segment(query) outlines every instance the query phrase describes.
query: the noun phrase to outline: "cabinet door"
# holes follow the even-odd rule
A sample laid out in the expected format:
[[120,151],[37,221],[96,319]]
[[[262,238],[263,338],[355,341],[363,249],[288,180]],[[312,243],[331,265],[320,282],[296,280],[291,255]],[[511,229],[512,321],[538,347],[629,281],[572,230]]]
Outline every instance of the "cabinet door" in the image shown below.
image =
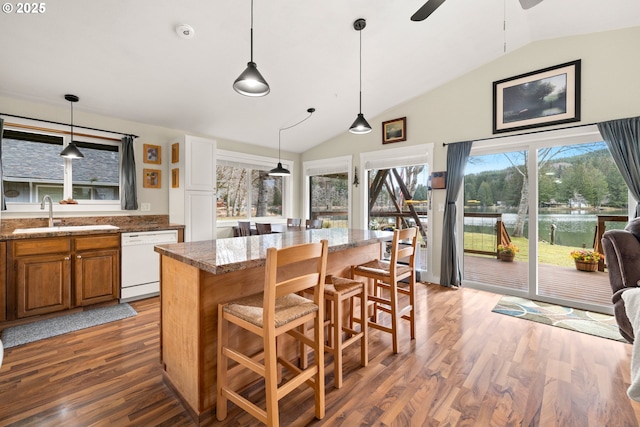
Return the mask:
[[185,241],[189,242],[214,239],[215,221],[216,197],[215,193],[211,192],[193,191],[187,191],[185,198]]
[[185,168],[186,190],[215,191],[216,182],[215,157],[215,153],[216,145],[215,141],[202,138],[192,137],[187,137],[185,143]]
[[0,242],[0,322],[7,320],[7,289],[6,274],[7,270],[6,253],[6,242]]
[[16,258],[15,263],[16,270],[17,316],[19,318],[64,310],[70,308],[71,265],[69,253],[48,255],[27,256]]
[[74,272],[75,270],[75,306],[81,306],[110,301],[118,298],[119,285],[120,281],[119,276],[119,249],[111,250],[80,252],[76,254]]

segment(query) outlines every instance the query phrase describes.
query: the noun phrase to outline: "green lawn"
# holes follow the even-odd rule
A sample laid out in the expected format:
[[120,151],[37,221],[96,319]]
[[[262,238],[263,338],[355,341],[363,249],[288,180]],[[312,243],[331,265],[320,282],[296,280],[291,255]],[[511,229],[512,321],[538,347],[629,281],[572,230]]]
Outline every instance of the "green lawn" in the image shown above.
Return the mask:
[[[551,245],[547,242],[539,242],[539,263],[570,267],[574,267],[574,262],[570,255],[570,251],[580,248],[558,245]],[[464,232],[465,249],[471,249],[491,251],[495,251],[495,244],[496,236],[482,233],[472,233]],[[521,237],[512,237],[512,243],[518,247],[519,251],[516,255],[516,260],[528,260],[529,256],[528,239]]]

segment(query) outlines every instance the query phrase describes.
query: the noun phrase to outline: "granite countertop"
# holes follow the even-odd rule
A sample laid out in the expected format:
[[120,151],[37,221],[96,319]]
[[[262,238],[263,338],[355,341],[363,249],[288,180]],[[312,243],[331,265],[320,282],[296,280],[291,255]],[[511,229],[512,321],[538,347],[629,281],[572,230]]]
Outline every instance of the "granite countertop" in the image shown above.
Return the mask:
[[329,241],[329,253],[389,240],[394,236],[392,232],[386,231],[334,228],[329,228],[240,237],[226,238],[213,240],[161,245],[155,246],[155,251],[159,253],[213,274],[222,274],[243,269],[263,266],[266,258],[266,249],[270,247],[281,248],[303,243],[318,242],[324,239]]
[[89,217],[75,217],[55,218],[57,226],[78,226],[111,225],[119,228],[90,230],[66,229],[58,229],[54,227],[53,231],[45,230],[41,232],[20,233],[14,234],[15,229],[47,227],[47,219],[39,218],[11,219],[3,219],[0,229],[0,240],[11,240],[48,237],[59,237],[81,235],[101,234],[169,230],[177,230],[184,229],[184,225],[169,223],[167,215],[134,215],[132,216],[111,216]]

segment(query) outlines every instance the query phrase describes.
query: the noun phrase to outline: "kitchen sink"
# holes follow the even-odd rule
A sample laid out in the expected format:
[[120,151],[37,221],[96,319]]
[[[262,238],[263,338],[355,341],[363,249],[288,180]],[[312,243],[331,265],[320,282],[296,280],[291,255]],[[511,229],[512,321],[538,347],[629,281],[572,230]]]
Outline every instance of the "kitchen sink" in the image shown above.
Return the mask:
[[112,225],[79,225],[75,226],[63,226],[43,227],[39,227],[19,229],[15,229],[12,234],[39,233],[48,233],[82,231],[105,230],[114,230],[120,228]]

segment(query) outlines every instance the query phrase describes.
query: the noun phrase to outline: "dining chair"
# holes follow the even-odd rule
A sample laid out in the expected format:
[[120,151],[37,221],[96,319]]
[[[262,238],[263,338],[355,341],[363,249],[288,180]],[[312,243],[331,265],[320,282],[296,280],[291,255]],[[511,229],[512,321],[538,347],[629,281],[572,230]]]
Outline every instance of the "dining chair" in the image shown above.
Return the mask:
[[[325,416],[324,341],[323,315],[324,311],[324,283],[327,263],[328,241],[324,239],[320,242],[296,245],[280,249],[267,248],[263,292],[218,305],[217,389],[216,418],[221,421],[227,417],[227,404],[229,400],[268,426],[279,426],[278,401],[305,383],[313,389],[315,398],[315,417],[320,420]],[[237,370],[249,370],[264,378],[266,410],[252,402],[230,386],[230,378],[236,378]],[[311,365],[302,369],[277,354],[276,343],[284,333],[302,342],[313,350],[313,361]],[[233,340],[229,339],[229,323],[257,335],[263,344],[263,353],[247,355],[232,346],[238,342],[235,332]],[[313,322],[314,328],[312,340],[298,330],[305,322]],[[289,265],[304,262],[309,268],[292,270]],[[307,299],[297,294],[307,290],[312,291],[313,299]],[[287,375],[281,375],[281,365],[287,369]],[[228,360],[232,360],[235,364],[230,370]]]
[[271,224],[269,223],[256,223],[257,234],[260,235],[266,234],[270,234],[272,233]]
[[287,221],[287,227],[289,228],[293,228],[297,227],[297,228],[301,227],[301,219],[299,218],[288,218]]
[[248,221],[238,221],[238,225],[239,235],[242,236],[250,236],[251,234],[250,222]]
[[305,225],[307,230],[308,229],[321,229],[323,225],[323,220],[319,219],[313,219],[315,220],[307,219]]
[[[393,353],[398,353],[398,325],[400,319],[408,320],[410,324],[410,338],[415,340],[415,256],[417,244],[417,227],[410,228],[394,230],[391,248],[391,257],[389,261],[377,259],[363,264],[351,266],[351,276],[354,280],[357,276],[365,277],[373,280],[373,286],[372,293],[367,296],[369,304],[373,306],[373,316],[368,322],[368,326],[392,334],[392,341]],[[390,314],[391,319],[389,327],[378,322],[378,311]],[[407,301],[399,299],[400,295],[408,296],[408,303],[400,308],[399,303]],[[409,278],[407,286],[399,281]]]

